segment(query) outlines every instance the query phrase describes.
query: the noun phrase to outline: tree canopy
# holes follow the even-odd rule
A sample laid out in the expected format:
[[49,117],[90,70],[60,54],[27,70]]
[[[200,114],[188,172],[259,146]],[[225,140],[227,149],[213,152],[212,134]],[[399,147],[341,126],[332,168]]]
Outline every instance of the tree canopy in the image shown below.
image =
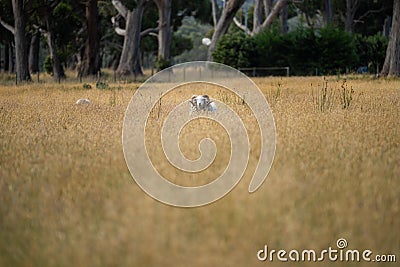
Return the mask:
[[[57,80],[64,79],[66,68],[77,70],[78,77],[96,75],[103,68],[113,68],[121,75],[141,75],[143,67],[165,68],[176,62],[211,59],[237,67],[291,66],[293,74],[315,74],[315,68],[322,73],[332,73],[339,70],[355,71],[362,65],[378,73],[382,67],[394,66],[390,62],[391,55],[397,56],[398,45],[389,43],[389,39],[399,39],[389,29],[398,29],[395,0],[326,0],[322,1],[310,0],[299,1],[285,0],[234,0],[230,1],[206,0],[195,1],[173,0],[117,0],[107,1],[89,0],[85,2],[69,0],[0,0],[0,66],[3,71],[17,72],[17,81],[30,80],[30,73],[46,70]],[[211,40],[208,47],[200,41],[206,37]],[[395,74],[400,72],[384,70],[382,74]],[[389,63],[384,64],[385,56]]]

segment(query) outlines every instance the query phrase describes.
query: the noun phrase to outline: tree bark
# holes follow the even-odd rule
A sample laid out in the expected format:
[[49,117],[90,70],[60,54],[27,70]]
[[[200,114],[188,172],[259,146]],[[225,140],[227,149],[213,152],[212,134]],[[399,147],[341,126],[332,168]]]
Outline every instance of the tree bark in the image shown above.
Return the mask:
[[[236,18],[233,18],[234,23],[241,29],[245,31],[245,33],[252,36],[262,31],[271,26],[273,21],[276,17],[281,11],[282,9],[287,8],[288,1],[286,0],[278,0],[274,7],[270,10],[269,14],[263,22],[262,24],[257,26],[258,27],[253,28],[253,31],[248,30],[245,26],[240,23]],[[287,29],[287,11],[285,16],[285,14],[284,13],[286,26]]]
[[258,32],[260,27],[262,23],[262,0],[255,0],[254,5],[253,23],[253,28],[252,32]]
[[41,32],[37,31],[33,34],[30,44],[29,55],[29,68],[31,73],[35,73],[39,72],[39,60],[40,40],[40,33]]
[[281,32],[282,34],[286,34],[288,31],[288,5],[286,1],[286,4],[282,7],[280,15],[280,22]]
[[155,0],[158,10],[159,18],[158,22],[159,26],[158,25],[159,30],[158,35],[158,58],[162,60],[170,61],[170,56],[172,36],[171,25],[171,4],[172,0]]
[[28,60],[28,53],[25,28],[26,22],[26,18],[24,10],[24,0],[13,0],[12,2],[14,18],[15,23],[14,28],[15,49],[16,59],[16,70],[17,74],[16,81],[19,82],[26,81],[30,81],[31,79],[29,71]]
[[140,45],[140,37],[143,13],[146,0],[136,0],[137,5],[132,11],[128,10],[120,1],[113,0],[112,2],[114,6],[121,15],[124,16],[126,23],[125,22],[124,38],[124,42],[117,71],[118,75],[133,75],[135,76],[143,74],[140,64],[140,55],[139,51]]
[[8,43],[6,43],[4,49],[4,71],[7,72],[8,72],[10,68],[9,65],[10,55],[9,57],[10,49],[10,44]]
[[8,48],[9,48],[8,51],[8,69],[9,73],[11,73],[15,72],[15,66],[14,53],[13,44],[11,43]]
[[98,26],[99,22],[98,20],[99,15],[98,8],[98,0],[88,0],[86,3],[86,23],[87,35],[84,52],[82,56],[82,60],[81,64],[78,69],[78,75],[79,77],[92,75],[96,75],[100,69],[99,41],[99,30]]
[[389,42],[387,48],[385,61],[380,75],[387,76],[400,76],[400,1],[393,1],[393,9],[392,24]]
[[53,76],[56,81],[66,78],[63,66],[62,65],[58,55],[58,49],[56,43],[54,30],[52,26],[51,16],[50,14],[46,17],[47,37],[50,54],[51,60],[52,60],[53,72]]
[[360,4],[359,0],[346,0],[346,15],[345,30],[350,33],[353,33],[354,31],[354,18],[356,13],[358,9]]
[[332,0],[325,0],[325,6],[324,19],[325,25],[330,24],[331,24],[333,19],[332,6]]
[[217,42],[221,36],[223,36],[227,31],[232,22],[235,15],[238,10],[242,5],[244,2],[244,0],[229,0],[226,4],[225,8],[224,8],[221,16],[215,29],[208,52],[208,60],[212,61],[212,53],[214,52]]
[[212,13],[213,23],[214,29],[215,29],[219,19],[218,13],[218,9],[217,0],[211,0],[212,8]]
[[387,16],[384,21],[382,33],[383,36],[388,37],[389,37],[390,33],[390,27],[392,23],[392,18],[391,16]]
[[268,18],[268,16],[271,12],[273,4],[273,2],[272,4],[273,0],[263,0],[264,6],[265,19],[267,16]]
[[284,7],[287,6],[287,0],[278,0],[261,26],[260,31],[261,31],[270,26],[275,18]]

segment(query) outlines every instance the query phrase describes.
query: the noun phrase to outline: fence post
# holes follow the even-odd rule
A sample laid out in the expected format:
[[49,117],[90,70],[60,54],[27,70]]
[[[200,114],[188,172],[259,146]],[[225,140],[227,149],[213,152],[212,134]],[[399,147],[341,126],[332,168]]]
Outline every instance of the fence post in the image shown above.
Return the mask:
[[290,75],[290,67],[286,67],[286,76],[289,77]]
[[199,74],[200,78],[198,79],[202,79],[202,73],[201,66],[199,66]]

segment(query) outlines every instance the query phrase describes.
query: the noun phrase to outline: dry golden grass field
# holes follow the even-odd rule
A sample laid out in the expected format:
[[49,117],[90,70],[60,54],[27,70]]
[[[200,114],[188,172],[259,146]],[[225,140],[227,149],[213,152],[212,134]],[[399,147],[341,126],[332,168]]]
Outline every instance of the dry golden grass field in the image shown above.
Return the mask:
[[[398,266],[400,253],[400,79],[376,79],[348,77],[347,82],[337,77],[294,77],[290,78],[258,78],[254,79],[269,102],[275,119],[277,134],[275,159],[267,179],[258,191],[250,195],[247,190],[259,152],[259,131],[251,119],[244,120],[250,132],[251,154],[248,171],[235,189],[219,201],[203,207],[189,209],[172,207],[154,200],[139,188],[128,171],[122,151],[121,136],[124,113],[129,101],[139,84],[110,83],[109,88],[100,90],[91,82],[92,89],[84,89],[81,83],[37,83],[15,86],[9,84],[0,86],[0,266],[270,266]],[[336,262],[280,262],[275,258],[273,262],[259,262],[256,253],[266,245],[271,249],[313,249],[317,251],[334,247],[338,238],[345,238],[350,249],[370,249],[374,254],[396,254],[397,263]],[[150,153],[160,172],[181,185],[197,185],[209,182],[211,173],[207,173],[205,181],[193,174],[183,179],[165,161],[159,146],[159,128],[171,102],[162,101],[159,109],[152,114],[146,137]],[[218,126],[206,120],[196,125],[200,130],[183,132],[182,148],[190,158],[198,156],[192,145],[205,136],[204,128],[210,128],[210,135],[217,134],[216,143],[219,148],[213,172],[217,173],[228,161],[226,137]],[[230,104],[239,114],[248,112],[241,100],[228,93],[217,90],[209,93],[212,97]],[[76,106],[75,101],[80,98],[89,98],[92,103],[87,106]]]

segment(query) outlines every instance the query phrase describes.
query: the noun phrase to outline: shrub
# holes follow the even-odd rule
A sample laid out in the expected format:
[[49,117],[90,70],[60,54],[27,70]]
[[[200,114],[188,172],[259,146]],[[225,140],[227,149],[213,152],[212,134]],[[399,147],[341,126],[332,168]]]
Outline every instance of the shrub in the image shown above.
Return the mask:
[[254,58],[258,54],[254,52],[258,49],[257,48],[253,38],[247,36],[241,32],[235,32],[237,33],[228,34],[224,35],[218,43],[214,52],[213,57],[215,61],[231,66],[235,68],[246,67],[252,66],[255,60]]
[[[320,74],[333,74],[339,72],[343,72],[348,68],[354,68],[359,65],[357,45],[355,37],[342,30],[328,26],[317,30],[305,28],[300,28],[282,36],[277,30],[261,32],[253,37],[250,37],[241,32],[230,33],[222,37],[218,43],[214,52],[213,57],[215,61],[235,67],[284,67],[289,66],[293,75],[314,75],[316,68]],[[382,48],[385,43],[377,37],[370,37],[368,44],[372,48],[366,58],[380,60],[385,52]],[[372,55],[375,48],[382,52],[382,54]]]
[[182,54],[184,51],[188,51],[192,49],[193,47],[193,42],[190,38],[176,34],[174,34],[172,38],[171,49],[171,54],[173,57]]
[[260,67],[266,67],[279,66],[283,67],[288,65],[287,52],[290,46],[287,41],[283,36],[276,32],[265,31],[259,34],[258,34],[253,37],[256,47],[254,50],[256,55],[254,58],[253,66]]
[[342,71],[346,69],[346,67],[351,67],[357,64],[358,61],[354,39],[350,34],[344,31],[329,26],[320,29],[319,32],[320,35],[317,40],[317,45],[320,50],[319,61],[319,65],[323,73],[331,74],[334,72]]
[[155,65],[158,71],[160,71],[169,67],[170,67],[171,64],[169,60],[164,59],[163,57],[159,56],[156,60]]
[[355,37],[355,42],[357,54],[359,57],[358,66],[356,67],[363,66],[367,66],[371,72],[376,72],[376,67],[379,67],[383,65],[385,59],[388,42],[388,37],[383,36],[379,33],[371,36],[367,36],[357,35]]
[[300,28],[295,31],[289,33],[284,37],[287,39],[287,43],[288,48],[286,54],[287,59],[288,57],[288,64],[291,69],[291,73],[295,75],[311,75],[315,73],[315,69],[320,67],[320,58],[321,50],[318,44],[318,37],[312,29],[304,28]]

